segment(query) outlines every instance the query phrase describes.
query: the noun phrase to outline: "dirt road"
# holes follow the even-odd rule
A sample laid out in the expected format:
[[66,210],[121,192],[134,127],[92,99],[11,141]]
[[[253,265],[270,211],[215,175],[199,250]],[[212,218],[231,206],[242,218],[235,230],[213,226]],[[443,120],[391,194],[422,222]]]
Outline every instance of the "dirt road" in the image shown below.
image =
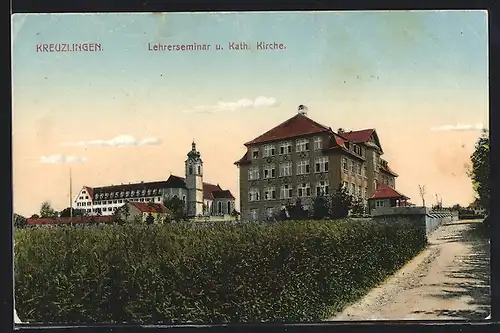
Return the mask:
[[426,320],[459,319],[477,320],[484,319],[490,314],[490,254],[489,241],[479,234],[480,221],[468,221],[464,220],[451,223],[440,227],[429,236],[429,247],[379,287],[374,289],[360,301],[352,305],[330,320]]

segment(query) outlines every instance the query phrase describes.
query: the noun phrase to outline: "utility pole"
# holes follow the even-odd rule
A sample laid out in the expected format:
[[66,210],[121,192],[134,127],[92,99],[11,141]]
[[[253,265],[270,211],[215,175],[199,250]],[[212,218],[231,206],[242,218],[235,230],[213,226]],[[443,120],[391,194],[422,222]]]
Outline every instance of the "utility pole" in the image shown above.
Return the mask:
[[73,212],[72,201],[72,171],[70,166],[70,171],[69,188],[69,194],[70,198],[69,199],[70,203],[69,208],[70,206],[70,223],[72,223]]

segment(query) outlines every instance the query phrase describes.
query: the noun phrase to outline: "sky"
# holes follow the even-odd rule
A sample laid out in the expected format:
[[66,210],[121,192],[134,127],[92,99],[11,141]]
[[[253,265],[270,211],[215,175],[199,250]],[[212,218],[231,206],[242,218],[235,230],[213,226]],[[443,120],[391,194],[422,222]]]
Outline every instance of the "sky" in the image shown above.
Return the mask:
[[[84,185],[93,187],[124,183],[167,179],[170,174],[183,175],[186,155],[194,138],[204,161],[204,181],[219,184],[233,193],[239,206],[238,168],[233,164],[246,150],[243,144],[296,114],[298,104],[307,105],[310,118],[333,129],[342,128],[349,130],[376,128],[388,163],[399,175],[395,188],[420,204],[419,185],[427,187],[426,203],[435,203],[436,194],[446,205],[469,204],[475,196],[466,170],[470,167],[469,159],[481,129],[489,126],[487,11],[393,11],[388,12],[160,13],[58,14],[15,14],[12,18],[13,142],[13,182],[14,212],[28,216],[38,212],[42,201],[48,201],[59,211],[69,205],[69,176],[71,168],[74,195]],[[37,45],[53,43],[100,43],[100,52],[37,52]],[[149,51],[151,45],[210,44],[210,51]],[[256,50],[256,42],[281,43],[286,47],[281,50]],[[251,50],[229,50],[229,42],[247,42]],[[220,44],[224,50],[215,50],[215,44]]]

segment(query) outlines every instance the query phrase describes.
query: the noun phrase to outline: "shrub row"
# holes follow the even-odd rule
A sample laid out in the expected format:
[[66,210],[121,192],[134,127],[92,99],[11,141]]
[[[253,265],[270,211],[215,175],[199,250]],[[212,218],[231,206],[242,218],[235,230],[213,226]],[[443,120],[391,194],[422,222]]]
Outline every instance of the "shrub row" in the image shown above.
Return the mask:
[[107,225],[82,228],[81,227],[16,229],[15,269],[16,308],[21,319],[28,322],[79,323],[212,323],[276,321],[299,322],[324,320],[364,294],[420,251],[426,244],[425,234],[418,228],[359,221],[288,221],[274,224],[218,225],[213,227],[195,228],[183,225]]

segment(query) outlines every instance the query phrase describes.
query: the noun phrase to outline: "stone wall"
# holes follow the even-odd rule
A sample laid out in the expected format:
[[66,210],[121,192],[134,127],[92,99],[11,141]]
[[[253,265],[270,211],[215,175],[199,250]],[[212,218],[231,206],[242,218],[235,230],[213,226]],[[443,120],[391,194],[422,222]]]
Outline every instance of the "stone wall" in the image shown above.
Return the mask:
[[379,222],[394,223],[406,223],[414,225],[416,224],[422,227],[422,231],[428,235],[435,230],[442,224],[450,223],[454,221],[458,221],[458,212],[442,210],[434,210],[424,207],[379,207],[372,211],[372,219]]

